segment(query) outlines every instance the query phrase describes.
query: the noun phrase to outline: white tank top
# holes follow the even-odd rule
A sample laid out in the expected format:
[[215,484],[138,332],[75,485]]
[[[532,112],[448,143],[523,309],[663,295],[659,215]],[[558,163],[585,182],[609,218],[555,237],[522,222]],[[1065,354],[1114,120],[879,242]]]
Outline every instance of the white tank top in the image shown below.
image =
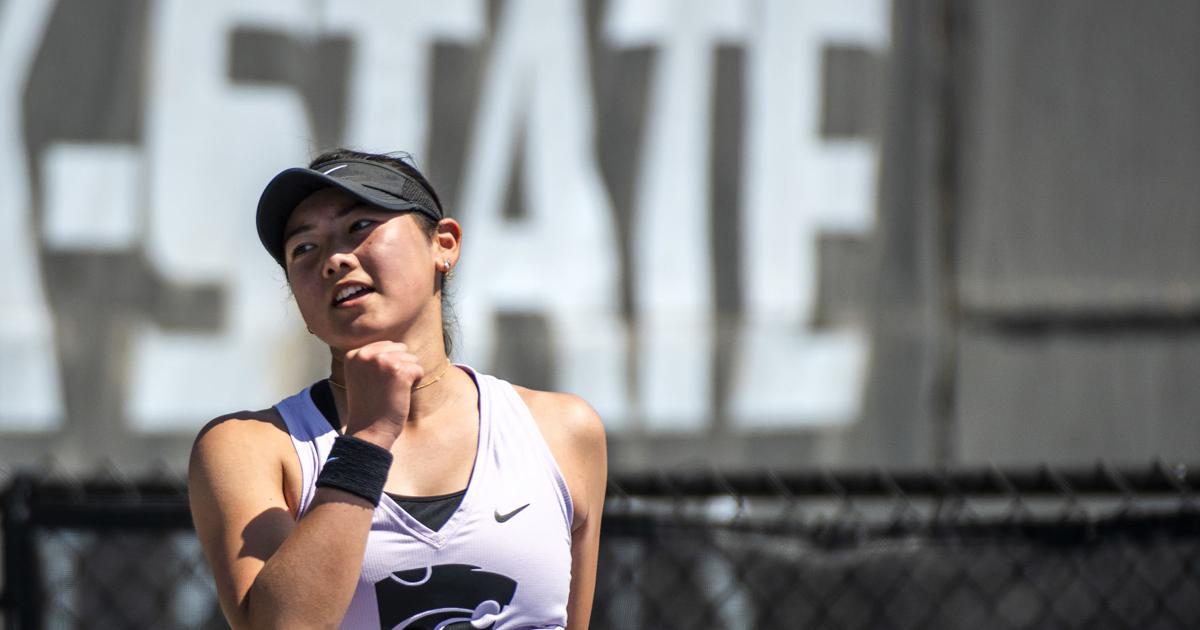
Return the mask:
[[[479,392],[479,437],[474,465],[466,492],[457,510],[438,531],[432,531],[408,514],[385,494],[374,513],[358,585],[341,627],[345,629],[374,628],[420,630],[494,629],[565,629],[571,570],[571,536],[572,506],[566,483],[527,406],[509,383],[459,365],[473,377]],[[275,405],[285,421],[301,465],[302,489],[299,513],[302,517],[310,506],[316,490],[314,484],[337,434],[310,398],[309,387]]]

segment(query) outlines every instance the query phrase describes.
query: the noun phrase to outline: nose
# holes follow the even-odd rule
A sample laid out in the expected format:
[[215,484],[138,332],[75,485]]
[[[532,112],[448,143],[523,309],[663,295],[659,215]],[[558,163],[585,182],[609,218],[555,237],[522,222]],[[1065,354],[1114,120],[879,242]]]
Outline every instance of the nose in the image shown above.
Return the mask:
[[340,270],[353,268],[354,260],[352,254],[345,252],[335,252],[328,257],[325,262],[322,273],[325,278],[329,278],[335,276]]

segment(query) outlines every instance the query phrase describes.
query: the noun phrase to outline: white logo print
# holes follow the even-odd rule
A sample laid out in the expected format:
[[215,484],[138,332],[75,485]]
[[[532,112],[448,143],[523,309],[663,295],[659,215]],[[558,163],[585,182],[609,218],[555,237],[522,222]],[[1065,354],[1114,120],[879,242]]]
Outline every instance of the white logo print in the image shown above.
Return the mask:
[[323,174],[328,175],[333,172],[346,167],[347,166],[349,166],[345,164],[337,166],[336,166],[328,170],[323,172]]

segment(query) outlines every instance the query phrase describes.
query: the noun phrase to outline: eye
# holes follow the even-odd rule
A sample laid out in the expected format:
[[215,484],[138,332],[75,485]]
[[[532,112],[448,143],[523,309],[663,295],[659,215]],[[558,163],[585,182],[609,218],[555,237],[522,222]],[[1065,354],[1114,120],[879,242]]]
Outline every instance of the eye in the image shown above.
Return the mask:
[[291,254],[293,259],[309,251],[314,248],[314,245],[310,243],[300,243],[291,250]]
[[374,220],[363,218],[354,221],[350,224],[349,229],[350,232],[356,232],[376,224]]

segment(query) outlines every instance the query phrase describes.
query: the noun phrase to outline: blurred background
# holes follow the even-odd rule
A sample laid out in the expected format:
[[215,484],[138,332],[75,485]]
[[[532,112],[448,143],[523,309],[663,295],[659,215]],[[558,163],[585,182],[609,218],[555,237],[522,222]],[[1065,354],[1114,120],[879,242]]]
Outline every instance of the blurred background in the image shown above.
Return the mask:
[[328,352],[303,329],[281,272],[258,243],[252,218],[259,193],[273,174],[334,146],[411,153],[466,232],[453,295],[460,331],[454,359],[529,387],[570,391],[589,399],[606,421],[613,475],[712,468],[738,473],[813,469],[1079,466],[1103,459],[1118,465],[1195,459],[1200,440],[1200,114],[1200,5],[1190,1],[1034,0],[353,0],[0,0],[0,278],[0,477],[35,464],[78,475],[98,469],[183,471],[195,432],[213,415],[271,405],[327,373]]
[[862,0],[337,1],[0,0],[0,240],[7,255],[0,294],[0,462],[9,467],[50,459],[72,469],[107,458],[133,470],[160,461],[180,469],[196,430],[215,414],[270,405],[326,373],[327,353],[299,323],[284,277],[258,244],[252,221],[258,195],[272,174],[333,146],[411,153],[465,229],[465,254],[454,291],[460,330],[456,359],[518,383],[580,393],[600,411],[609,429],[615,471],[715,464],[725,468],[1115,460],[1189,457],[1200,444],[1200,334],[1200,68],[1200,7],[1188,1],[957,2]]

